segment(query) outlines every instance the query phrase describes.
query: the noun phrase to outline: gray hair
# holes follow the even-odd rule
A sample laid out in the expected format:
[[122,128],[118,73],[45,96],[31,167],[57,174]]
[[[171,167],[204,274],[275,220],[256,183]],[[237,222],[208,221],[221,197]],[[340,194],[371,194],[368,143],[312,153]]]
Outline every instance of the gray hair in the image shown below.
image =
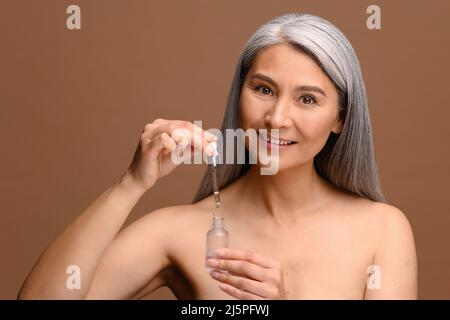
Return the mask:
[[[357,57],[350,43],[342,32],[329,21],[314,15],[293,13],[280,16],[269,21],[260,27],[248,40],[239,58],[228,98],[227,104],[221,130],[224,137],[226,129],[239,129],[239,103],[242,86],[256,56],[264,49],[277,44],[286,43],[311,57],[331,80],[338,92],[339,116],[344,125],[340,134],[331,133],[326,143],[320,152],[314,157],[314,165],[318,174],[337,187],[351,193],[375,201],[386,202],[379,184],[376,164],[374,156],[372,133],[365,87]],[[219,165],[217,169],[219,187],[222,188],[230,184],[243,175],[249,170],[251,164],[227,164]],[[195,196],[192,203],[196,203],[213,193],[211,178],[211,168],[208,167]]]

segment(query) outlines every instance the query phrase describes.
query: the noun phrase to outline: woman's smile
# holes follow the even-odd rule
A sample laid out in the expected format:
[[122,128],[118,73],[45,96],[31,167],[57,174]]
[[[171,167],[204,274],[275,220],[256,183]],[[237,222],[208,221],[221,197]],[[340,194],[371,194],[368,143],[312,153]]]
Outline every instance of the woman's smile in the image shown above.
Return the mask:
[[260,146],[265,146],[269,151],[273,148],[278,148],[280,151],[292,146],[298,142],[294,140],[290,140],[282,138],[276,138],[266,134],[261,133],[263,132],[258,132],[259,142],[260,140]]

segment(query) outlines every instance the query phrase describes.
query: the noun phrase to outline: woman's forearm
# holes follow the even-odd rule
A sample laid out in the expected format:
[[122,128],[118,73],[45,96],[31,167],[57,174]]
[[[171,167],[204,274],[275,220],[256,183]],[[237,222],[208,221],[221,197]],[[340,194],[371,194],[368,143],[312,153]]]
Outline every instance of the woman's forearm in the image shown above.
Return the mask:
[[[125,174],[114,184],[103,193],[55,240],[48,247],[39,258],[18,293],[18,299],[83,299],[87,295],[97,268],[106,250],[123,225],[132,209],[145,191],[151,188],[157,180],[173,171],[180,164],[172,160],[174,150],[181,156],[184,149],[194,145],[202,150],[210,143],[218,139],[214,135],[205,131],[188,121],[157,119],[151,123],[146,124],[140,138],[131,163]],[[74,276],[66,272],[72,272],[80,271],[81,285],[79,289],[67,284],[68,278]],[[182,130],[185,140],[178,136],[177,141],[173,139],[176,130]],[[199,136],[197,129],[201,132],[201,139],[193,139]],[[210,157],[214,150],[208,150]]]
[[[55,241],[51,243],[39,258],[22,286],[18,295],[18,299],[83,299],[88,291],[97,267],[103,254],[123,225],[132,209],[145,191],[134,184],[128,174],[124,174],[121,178],[104,192],[70,225],[64,231]],[[70,289],[66,284],[68,276],[67,268],[74,265],[80,268],[81,288]]]

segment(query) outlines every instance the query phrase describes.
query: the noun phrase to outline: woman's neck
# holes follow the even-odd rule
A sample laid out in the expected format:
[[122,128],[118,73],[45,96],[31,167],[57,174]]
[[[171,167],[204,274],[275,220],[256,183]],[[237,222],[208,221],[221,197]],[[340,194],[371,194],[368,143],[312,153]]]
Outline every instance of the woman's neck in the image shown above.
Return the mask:
[[329,197],[326,196],[331,194],[332,188],[324,179],[317,174],[312,161],[299,166],[280,171],[274,175],[261,175],[259,165],[253,165],[243,177],[241,192],[251,199],[252,205],[257,206],[259,211],[265,212],[278,223],[289,223],[295,220],[299,216],[311,211],[322,206]]

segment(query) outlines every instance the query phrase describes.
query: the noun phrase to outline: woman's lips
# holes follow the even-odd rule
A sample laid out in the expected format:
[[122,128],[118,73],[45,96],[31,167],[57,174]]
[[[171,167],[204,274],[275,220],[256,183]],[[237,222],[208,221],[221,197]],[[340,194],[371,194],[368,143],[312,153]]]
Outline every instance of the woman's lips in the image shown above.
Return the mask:
[[266,145],[267,149],[271,150],[273,148],[277,148],[281,150],[287,149],[289,147],[297,143],[297,141],[288,140],[284,139],[277,139],[279,140],[269,137],[268,137],[259,133],[260,141]]

